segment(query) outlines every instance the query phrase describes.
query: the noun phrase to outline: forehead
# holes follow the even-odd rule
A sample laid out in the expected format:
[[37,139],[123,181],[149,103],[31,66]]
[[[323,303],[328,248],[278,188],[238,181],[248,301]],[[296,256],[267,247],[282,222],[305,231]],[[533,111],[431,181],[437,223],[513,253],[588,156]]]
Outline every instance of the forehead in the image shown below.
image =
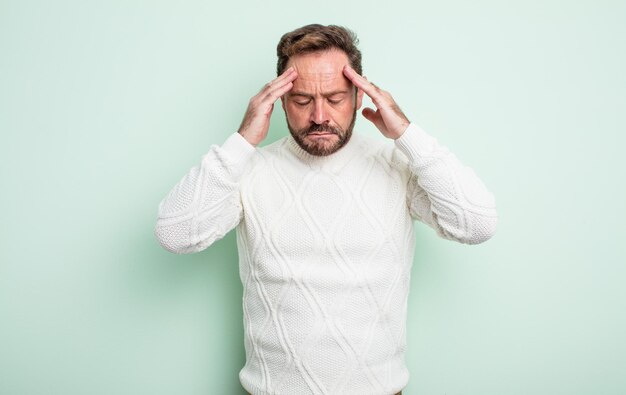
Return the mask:
[[348,88],[351,84],[348,79],[343,75],[343,66],[350,63],[344,51],[333,49],[327,51],[310,53],[293,56],[287,64],[287,67],[294,66],[299,76],[294,81],[294,90],[302,89],[310,91],[316,91],[323,88],[324,90],[334,88]]

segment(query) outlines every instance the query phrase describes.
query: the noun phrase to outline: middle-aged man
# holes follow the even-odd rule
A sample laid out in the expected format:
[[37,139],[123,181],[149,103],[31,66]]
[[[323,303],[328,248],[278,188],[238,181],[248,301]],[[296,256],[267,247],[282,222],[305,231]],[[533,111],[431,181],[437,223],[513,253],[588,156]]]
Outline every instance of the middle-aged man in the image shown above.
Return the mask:
[[[285,33],[278,44],[277,78],[267,84],[250,102],[238,132],[231,135],[221,146],[214,145],[161,202],[155,233],[161,245],[174,253],[201,252],[236,226],[240,276],[242,283],[246,362],[239,375],[243,387],[252,394],[373,394],[388,395],[400,393],[410,378],[405,364],[406,318],[410,274],[415,248],[413,218],[428,225],[444,238],[467,244],[481,243],[493,235],[497,220],[494,198],[474,172],[417,125],[407,119],[390,94],[362,77],[361,56],[354,33],[342,27],[313,24]],[[262,148],[257,147],[267,135],[274,104],[280,98],[291,134]],[[357,110],[361,107],[363,94],[369,95],[376,108],[365,108],[361,114],[375,125],[386,139],[374,139],[352,134]]]

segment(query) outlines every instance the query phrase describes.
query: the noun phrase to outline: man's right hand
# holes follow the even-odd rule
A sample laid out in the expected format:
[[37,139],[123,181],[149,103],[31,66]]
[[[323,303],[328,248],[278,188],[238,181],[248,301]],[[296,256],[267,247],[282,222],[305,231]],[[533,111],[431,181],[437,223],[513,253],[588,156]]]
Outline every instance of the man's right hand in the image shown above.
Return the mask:
[[297,73],[293,67],[290,67],[281,75],[264,86],[258,94],[251,98],[245,115],[238,131],[250,144],[256,146],[266,137],[269,129],[271,115],[274,107],[276,100],[289,91],[293,86],[292,81],[297,78]]

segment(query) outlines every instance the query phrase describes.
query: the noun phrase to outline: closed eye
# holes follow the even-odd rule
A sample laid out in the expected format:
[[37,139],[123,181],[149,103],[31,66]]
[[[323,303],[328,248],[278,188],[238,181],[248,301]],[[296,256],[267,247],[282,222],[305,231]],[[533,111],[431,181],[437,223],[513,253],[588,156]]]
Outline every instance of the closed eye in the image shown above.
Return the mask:
[[334,104],[339,104],[345,100],[346,96],[346,94],[342,92],[338,93],[332,94],[326,97],[329,103]]

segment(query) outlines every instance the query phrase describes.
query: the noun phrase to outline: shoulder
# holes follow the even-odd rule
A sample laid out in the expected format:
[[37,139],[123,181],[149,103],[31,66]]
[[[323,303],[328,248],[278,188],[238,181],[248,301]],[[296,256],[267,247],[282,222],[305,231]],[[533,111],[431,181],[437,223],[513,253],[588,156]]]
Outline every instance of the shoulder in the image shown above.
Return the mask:
[[257,151],[259,155],[266,158],[271,156],[280,155],[281,152],[285,150],[288,137],[289,136],[285,136],[275,141],[261,147],[258,147]]
[[357,133],[354,133],[349,144],[353,144],[355,150],[356,150],[361,154],[368,157],[384,156],[388,150],[390,146],[386,140],[386,139],[371,136]]
[[363,157],[382,162],[392,167],[405,166],[408,162],[406,157],[397,147],[393,140],[382,137],[375,137],[359,134],[355,134],[352,138],[357,149]]

